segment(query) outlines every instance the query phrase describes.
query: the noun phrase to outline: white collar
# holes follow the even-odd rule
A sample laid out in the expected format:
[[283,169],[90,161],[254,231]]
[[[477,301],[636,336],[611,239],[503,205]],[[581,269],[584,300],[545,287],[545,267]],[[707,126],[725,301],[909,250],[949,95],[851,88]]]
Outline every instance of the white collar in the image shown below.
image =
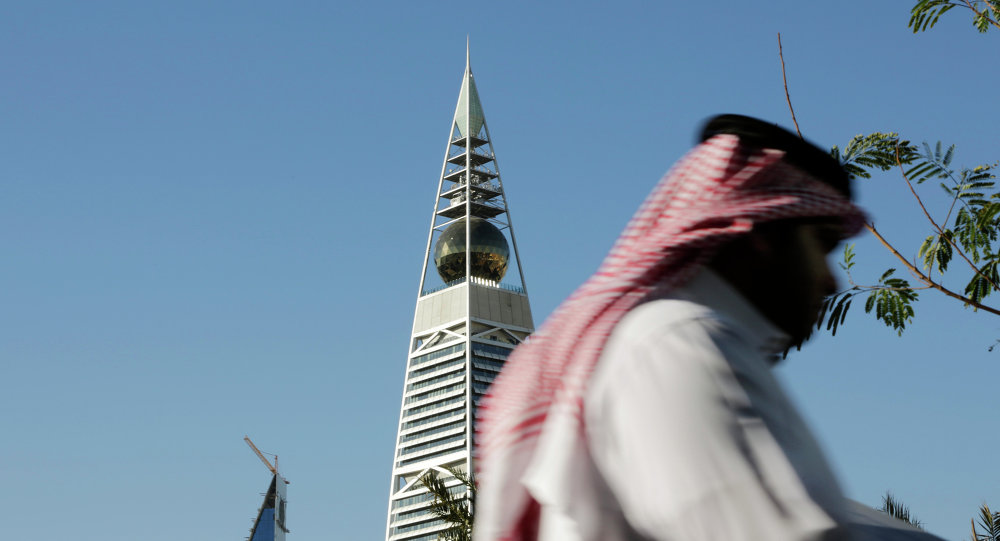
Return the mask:
[[731,322],[744,339],[755,348],[769,355],[779,353],[787,348],[791,338],[759,312],[751,303],[728,282],[710,269],[703,267],[684,285],[675,289],[670,295],[690,299],[715,311]]

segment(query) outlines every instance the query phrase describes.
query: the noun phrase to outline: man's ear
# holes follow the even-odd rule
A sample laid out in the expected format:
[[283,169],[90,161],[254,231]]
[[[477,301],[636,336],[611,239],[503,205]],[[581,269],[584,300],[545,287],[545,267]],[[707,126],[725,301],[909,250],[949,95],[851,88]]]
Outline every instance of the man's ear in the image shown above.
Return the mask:
[[770,272],[771,266],[777,250],[776,242],[780,242],[771,228],[755,226],[753,230],[722,246],[707,265],[748,298],[754,297],[760,282]]
[[725,266],[742,267],[753,264],[772,255],[775,249],[773,232],[765,228],[756,227],[752,230],[723,246],[714,259],[715,263],[713,267]]

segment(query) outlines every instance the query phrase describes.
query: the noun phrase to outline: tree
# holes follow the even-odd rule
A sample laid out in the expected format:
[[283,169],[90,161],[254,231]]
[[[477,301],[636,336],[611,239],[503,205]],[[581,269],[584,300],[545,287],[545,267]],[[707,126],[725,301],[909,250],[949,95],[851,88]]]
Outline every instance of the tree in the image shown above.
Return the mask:
[[1000,512],[992,512],[987,504],[983,504],[980,509],[980,515],[979,519],[981,528],[985,531],[982,533],[978,533],[976,527],[975,519],[972,519],[972,536],[971,541],[1000,541]]
[[908,507],[899,500],[895,499],[889,491],[883,497],[882,505],[878,510],[915,527],[922,530],[922,522],[914,516],[911,515]]
[[[475,476],[453,468],[445,468],[460,483],[454,487],[447,487],[447,480],[441,478],[433,469],[421,477],[421,482],[434,497],[430,507],[430,511],[449,525],[448,529],[440,533],[438,538],[445,541],[472,541],[473,511],[476,495]],[[459,491],[453,491],[455,487],[460,487]]]
[[915,33],[928,30],[936,24],[941,15],[956,7],[967,8],[975,14],[973,21],[974,26],[982,33],[987,32],[991,26],[1000,29],[1000,0],[921,0],[912,8],[909,26]]
[[[858,283],[852,274],[856,261],[855,247],[851,243],[845,246],[841,266],[847,273],[850,287],[827,298],[817,328],[825,327],[834,335],[845,319],[856,297],[865,296],[864,309],[900,335],[915,316],[915,304],[923,290],[934,290],[978,311],[1000,316],[1000,310],[986,303],[987,298],[1000,289],[1000,190],[995,181],[999,162],[981,164],[971,167],[952,167],[956,146],[945,146],[941,143],[916,145],[894,133],[876,132],[853,137],[843,148],[834,145],[830,154],[840,161],[852,178],[871,178],[873,172],[897,169],[927,221],[928,231],[921,244],[907,257],[869,222],[865,228],[895,257],[911,277],[905,277],[894,268],[885,269],[878,278],[866,284]],[[918,32],[932,28],[943,14],[956,7],[962,7],[974,12],[973,23],[981,33],[992,27],[1000,28],[1000,0],[919,0],[912,9],[909,27]],[[945,191],[949,200],[944,209],[931,213],[919,191],[934,183]],[[957,274],[954,262],[971,275],[963,290],[954,290],[945,285],[945,273]],[[799,130],[785,80],[785,91],[795,128]],[[784,79],[784,64],[779,33],[779,55]]]
[[[873,285],[860,285],[851,274],[856,260],[853,244],[846,245],[841,266],[847,273],[851,287],[828,298],[825,307],[825,326],[834,334],[844,319],[854,297],[867,294],[864,310],[901,334],[915,314],[914,304],[922,290],[933,289],[977,310],[1000,316],[1000,310],[985,304],[985,299],[1000,289],[1000,274],[997,267],[1000,262],[1000,190],[995,183],[997,163],[957,169],[950,166],[956,151],[954,145],[944,148],[940,142],[933,147],[924,143],[922,151],[894,133],[876,133],[853,137],[843,150],[834,146],[830,153],[841,162],[852,177],[870,178],[873,170],[887,171],[896,167],[929,224],[929,232],[917,249],[915,260],[922,264],[922,269],[905,256],[870,223],[865,226],[916,280],[913,286],[908,279],[896,275],[896,268],[886,269]],[[951,199],[942,219],[934,219],[916,188],[929,181],[941,187]],[[955,259],[971,270],[971,276],[962,293],[949,289],[941,278]]]

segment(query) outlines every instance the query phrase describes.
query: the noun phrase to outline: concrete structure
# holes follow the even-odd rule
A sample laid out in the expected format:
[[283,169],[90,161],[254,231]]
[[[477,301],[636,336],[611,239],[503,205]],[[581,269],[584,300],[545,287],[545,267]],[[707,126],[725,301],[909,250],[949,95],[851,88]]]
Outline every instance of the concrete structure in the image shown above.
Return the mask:
[[445,469],[472,470],[473,422],[477,405],[513,348],[533,331],[533,323],[511,219],[491,140],[466,52],[467,63],[439,180],[422,271],[409,349],[391,481],[386,537],[387,541],[431,541],[447,526],[429,512],[430,496],[419,481],[428,471],[436,471],[458,496],[466,491]]

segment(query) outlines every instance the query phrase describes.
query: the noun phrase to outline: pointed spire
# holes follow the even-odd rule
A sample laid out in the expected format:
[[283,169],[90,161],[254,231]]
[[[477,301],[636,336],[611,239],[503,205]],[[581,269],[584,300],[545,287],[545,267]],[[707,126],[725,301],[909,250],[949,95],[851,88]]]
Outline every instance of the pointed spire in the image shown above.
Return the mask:
[[467,35],[467,61],[460,94],[458,106],[455,117],[455,121],[462,136],[470,135],[477,136],[482,128],[484,121],[484,114],[471,70],[469,39]]

